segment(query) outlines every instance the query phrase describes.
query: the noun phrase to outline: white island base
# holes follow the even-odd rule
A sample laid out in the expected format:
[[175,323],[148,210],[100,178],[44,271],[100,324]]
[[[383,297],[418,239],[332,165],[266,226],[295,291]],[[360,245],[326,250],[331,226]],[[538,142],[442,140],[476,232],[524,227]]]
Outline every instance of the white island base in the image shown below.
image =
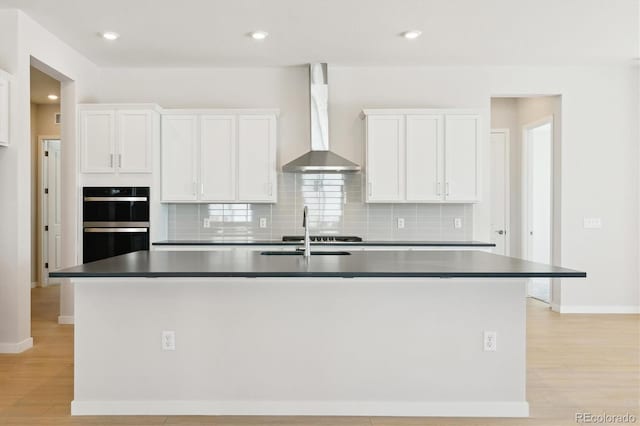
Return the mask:
[[[75,388],[72,415],[283,415],[456,416],[525,417],[530,412],[525,397],[526,374],[525,355],[525,279],[508,278],[182,278],[73,278],[75,285]],[[162,350],[161,339],[162,331],[175,331],[175,350]],[[484,331],[497,332],[496,351],[483,351]]]

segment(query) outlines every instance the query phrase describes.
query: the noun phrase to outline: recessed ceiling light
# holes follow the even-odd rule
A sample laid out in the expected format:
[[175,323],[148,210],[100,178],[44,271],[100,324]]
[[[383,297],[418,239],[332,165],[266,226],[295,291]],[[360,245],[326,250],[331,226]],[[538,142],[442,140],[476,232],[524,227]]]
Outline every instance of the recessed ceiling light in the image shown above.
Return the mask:
[[106,32],[101,33],[101,35],[104,39],[112,41],[117,40],[120,36],[118,33],[110,31],[106,31]]
[[402,36],[406,38],[412,40],[418,38],[422,33],[421,31],[417,30],[411,30],[403,33],[402,32]]
[[57,95],[53,94],[49,94],[48,97],[48,99],[53,100],[57,100],[59,97]]
[[268,32],[262,31],[253,31],[255,32],[251,32],[250,35],[254,40],[263,40],[267,38],[268,34]]

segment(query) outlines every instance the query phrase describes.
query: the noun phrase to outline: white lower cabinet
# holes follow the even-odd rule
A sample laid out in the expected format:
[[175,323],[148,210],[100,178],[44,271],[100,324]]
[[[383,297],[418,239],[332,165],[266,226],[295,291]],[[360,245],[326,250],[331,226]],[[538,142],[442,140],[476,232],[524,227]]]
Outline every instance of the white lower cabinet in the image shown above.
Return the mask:
[[363,110],[366,121],[366,201],[370,203],[430,203],[473,203],[480,201],[479,184],[479,157],[481,134],[479,114],[459,110],[405,109]]
[[162,117],[162,167],[161,174],[163,202],[223,202],[227,203],[260,202],[272,203],[277,201],[276,144],[277,140],[277,121],[275,113],[257,113],[249,114],[238,112],[215,113],[211,112],[181,111],[172,112],[168,109]]

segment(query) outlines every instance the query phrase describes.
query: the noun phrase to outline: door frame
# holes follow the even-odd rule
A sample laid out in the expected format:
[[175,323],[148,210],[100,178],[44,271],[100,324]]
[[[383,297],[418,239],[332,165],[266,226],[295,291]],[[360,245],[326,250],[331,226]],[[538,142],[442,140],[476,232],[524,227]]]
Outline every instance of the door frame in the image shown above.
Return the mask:
[[510,130],[509,128],[492,128],[490,133],[501,133],[505,135],[505,171],[505,184],[506,188],[505,195],[505,255],[509,256],[511,252],[510,248],[511,238],[511,222],[510,218],[511,210],[511,193],[510,195],[511,188],[510,147],[511,143]]
[[48,163],[45,159],[44,153],[46,149],[45,145],[48,140],[61,140],[61,135],[38,135],[38,169],[40,174],[40,178],[38,184],[38,189],[37,200],[39,208],[37,213],[40,217],[38,222],[39,226],[39,241],[40,245],[39,258],[35,260],[39,262],[38,269],[40,272],[40,278],[39,283],[40,287],[46,287],[49,283],[47,268],[45,268],[45,263],[48,259],[49,253],[48,235],[44,228],[48,223],[48,218],[49,206],[45,204],[44,190],[48,185]]
[[537,120],[523,125],[522,130],[522,148],[521,152],[522,186],[522,225],[521,229],[522,235],[522,241],[521,241],[523,257],[528,260],[530,253],[529,234],[529,221],[532,215],[529,190],[531,177],[530,168],[529,141],[528,132],[532,129],[549,123],[551,127],[550,138],[551,136],[550,151],[550,180],[551,184],[550,193],[550,258],[552,262],[555,257],[554,248],[554,215],[555,207],[554,203],[555,195],[555,183],[554,166],[555,162],[554,153],[555,140],[554,136],[555,128],[553,115],[549,115]]

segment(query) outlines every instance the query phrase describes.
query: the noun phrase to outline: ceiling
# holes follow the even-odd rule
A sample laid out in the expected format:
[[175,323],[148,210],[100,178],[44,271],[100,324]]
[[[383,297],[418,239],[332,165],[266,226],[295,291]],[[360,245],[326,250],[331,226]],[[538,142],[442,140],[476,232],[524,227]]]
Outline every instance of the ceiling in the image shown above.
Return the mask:
[[[638,0],[288,0],[0,0],[0,7],[19,8],[98,65],[113,67],[285,66],[325,60],[335,65],[563,65],[628,61],[638,56]],[[104,40],[96,34],[102,31],[116,31],[122,36],[115,43]],[[246,35],[255,29],[270,32],[267,40],[256,42]],[[422,29],[422,37],[409,41],[398,34],[409,29]]]
[[[31,66],[31,79],[30,83],[31,95],[31,102],[37,104],[60,104],[60,82],[39,70]],[[58,100],[51,100],[47,97],[50,93],[58,96]]]

